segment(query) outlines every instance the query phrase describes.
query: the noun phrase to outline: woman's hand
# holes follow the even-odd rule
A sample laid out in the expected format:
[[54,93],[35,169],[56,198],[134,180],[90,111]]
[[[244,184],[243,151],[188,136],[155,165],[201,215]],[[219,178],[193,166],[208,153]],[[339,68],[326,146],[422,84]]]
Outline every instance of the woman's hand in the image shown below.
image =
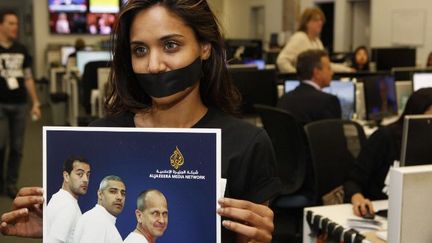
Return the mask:
[[374,213],[373,205],[372,204],[370,200],[366,198],[360,193],[355,193],[351,198],[351,202],[353,206],[353,210],[354,214],[361,217],[361,216],[366,214],[368,211],[369,208],[369,213],[373,215]]
[[257,204],[247,201],[227,198],[223,198],[218,201],[221,207],[217,210],[219,215],[232,219],[233,220],[223,220],[222,224],[224,227],[241,235],[241,242],[252,242],[256,243],[258,242],[267,243],[271,241],[274,228],[273,219],[274,215],[272,210],[267,205]]
[[1,215],[0,232],[5,235],[34,238],[41,238],[43,233],[43,228],[42,217],[43,213],[42,209],[43,197],[43,189],[39,187],[26,187],[20,189],[16,197],[13,202],[12,210]]

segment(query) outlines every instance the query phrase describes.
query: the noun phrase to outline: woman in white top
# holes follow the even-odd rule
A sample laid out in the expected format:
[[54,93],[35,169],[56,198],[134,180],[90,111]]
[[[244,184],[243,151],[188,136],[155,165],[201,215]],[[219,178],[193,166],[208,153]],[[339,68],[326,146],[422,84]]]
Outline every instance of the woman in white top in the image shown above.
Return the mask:
[[[322,30],[323,25],[325,21],[325,15],[319,8],[316,7],[306,8],[302,14],[301,17],[298,30],[293,34],[280,53],[277,59],[277,65],[281,73],[292,72],[296,72],[296,66],[297,56],[301,53],[307,50],[313,49],[317,49],[324,50],[324,47],[319,37]],[[343,65],[332,64],[332,69],[337,72],[348,72],[352,71],[352,69]]]

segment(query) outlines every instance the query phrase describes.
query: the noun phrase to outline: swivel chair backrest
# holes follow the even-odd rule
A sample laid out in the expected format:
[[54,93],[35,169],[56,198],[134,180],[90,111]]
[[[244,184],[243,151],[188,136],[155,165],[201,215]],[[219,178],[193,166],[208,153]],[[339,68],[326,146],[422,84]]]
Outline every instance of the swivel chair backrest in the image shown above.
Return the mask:
[[315,194],[317,202],[320,203],[322,196],[345,182],[350,171],[354,163],[355,159],[358,155],[366,139],[363,129],[358,123],[348,120],[330,119],[310,123],[305,126],[305,130],[307,137],[314,171],[315,183]]
[[306,153],[304,135],[301,127],[291,114],[281,109],[258,104],[254,106],[261,118],[264,128],[267,132],[273,144],[276,155],[278,168],[278,174],[283,183],[284,187],[282,194],[291,194],[299,190],[303,184],[305,176],[306,160]]

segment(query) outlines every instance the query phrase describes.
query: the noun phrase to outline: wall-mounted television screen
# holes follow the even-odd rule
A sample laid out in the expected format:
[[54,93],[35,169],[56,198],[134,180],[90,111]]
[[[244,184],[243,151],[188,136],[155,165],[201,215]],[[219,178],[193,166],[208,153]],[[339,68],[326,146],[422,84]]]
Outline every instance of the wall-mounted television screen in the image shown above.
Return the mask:
[[86,12],[88,8],[87,7],[88,3],[87,0],[48,0],[48,5],[50,13],[51,12]]
[[89,8],[91,13],[118,13],[120,8],[119,4],[119,0],[90,0]]
[[112,32],[121,4],[121,0],[48,0],[50,33],[55,34],[97,34],[108,35]]

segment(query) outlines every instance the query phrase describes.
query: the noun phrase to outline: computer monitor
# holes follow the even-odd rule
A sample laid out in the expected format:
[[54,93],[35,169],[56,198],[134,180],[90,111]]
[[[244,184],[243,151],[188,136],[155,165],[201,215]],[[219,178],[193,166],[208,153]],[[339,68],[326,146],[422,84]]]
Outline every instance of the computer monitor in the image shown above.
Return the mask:
[[[324,92],[337,96],[340,102],[342,114],[342,119],[350,120],[353,117],[355,109],[355,85],[352,81],[347,81],[333,80],[330,84],[330,86],[323,89],[323,93]],[[297,80],[285,80],[284,86],[285,94],[293,90],[301,83]]]
[[120,0],[102,0],[104,1],[98,0],[90,0],[89,3],[89,9],[91,13],[118,13],[120,8]]
[[[243,63],[243,60],[250,59],[262,59],[263,54],[262,45],[262,41],[258,39],[227,39],[225,42],[226,46],[226,50],[227,60],[233,60],[234,58],[238,58],[240,59],[234,61],[238,62]],[[235,64],[239,64],[237,63],[232,63]]]
[[432,179],[432,165],[421,165],[396,168],[390,168],[389,200],[388,219],[388,233],[387,242],[396,243],[427,242],[432,242],[432,232],[431,228],[432,222],[432,195],[431,191]]
[[63,1],[53,0],[48,0],[48,8],[50,12],[83,12],[87,11],[87,7],[88,1],[86,0]]
[[244,71],[238,70],[234,71],[229,69],[229,72],[234,84],[237,88],[242,96],[242,100],[241,111],[243,115],[255,115],[257,114],[253,106],[255,104],[261,104],[271,106],[276,106],[277,100],[276,73],[276,69],[267,69],[263,70],[248,70]]
[[389,76],[371,76],[362,78],[364,91],[366,114],[366,119],[369,120],[380,121],[384,118],[397,115],[398,110],[397,107],[397,101],[395,83],[393,76],[387,75]]
[[81,51],[77,52],[76,60],[78,69],[81,76],[84,72],[84,68],[87,63],[93,61],[110,61],[112,57],[111,52],[109,51]]
[[413,76],[413,91],[417,91],[418,89],[432,87],[432,72],[428,73],[424,72],[426,73],[414,73]]
[[401,166],[421,165],[428,164],[432,164],[432,152],[431,148],[432,142],[432,115],[407,115],[404,119],[404,124],[402,137],[401,154],[400,162]]
[[244,59],[243,64],[250,65],[254,65],[258,68],[257,69],[261,70],[265,69],[265,66],[266,64],[264,59],[250,59],[246,58],[248,59]]
[[330,84],[330,86],[323,89],[324,92],[337,96],[340,102],[342,114],[342,119],[344,119],[348,120],[352,119],[355,111],[355,100],[356,96],[355,85],[353,82],[349,81],[343,81],[333,80]]
[[372,48],[372,59],[376,64],[376,70],[390,70],[395,67],[416,67],[416,49],[408,47],[389,47],[387,48]]
[[287,93],[295,89],[300,83],[298,80],[285,80],[284,83],[284,92]]
[[413,88],[412,81],[398,81],[394,84],[396,84],[396,91],[398,107],[398,114],[402,114],[403,111],[408,100],[408,99],[413,92]]

